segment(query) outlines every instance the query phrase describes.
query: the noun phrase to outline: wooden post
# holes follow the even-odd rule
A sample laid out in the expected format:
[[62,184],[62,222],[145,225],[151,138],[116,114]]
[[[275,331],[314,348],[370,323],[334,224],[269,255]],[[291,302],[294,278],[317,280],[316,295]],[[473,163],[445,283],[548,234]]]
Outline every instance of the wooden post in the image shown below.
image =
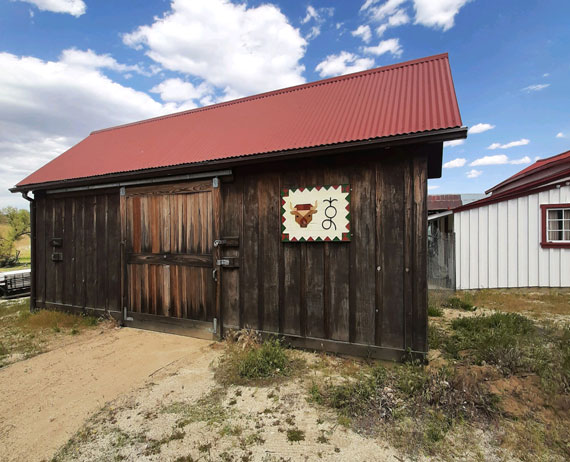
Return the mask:
[[127,304],[127,294],[128,286],[127,271],[126,248],[126,225],[127,221],[126,216],[127,211],[126,208],[126,195],[125,188],[121,186],[120,191],[120,246],[121,262],[120,261],[121,268],[121,294],[120,298],[121,302],[121,316],[122,322],[124,325],[126,314],[124,309],[128,309]]

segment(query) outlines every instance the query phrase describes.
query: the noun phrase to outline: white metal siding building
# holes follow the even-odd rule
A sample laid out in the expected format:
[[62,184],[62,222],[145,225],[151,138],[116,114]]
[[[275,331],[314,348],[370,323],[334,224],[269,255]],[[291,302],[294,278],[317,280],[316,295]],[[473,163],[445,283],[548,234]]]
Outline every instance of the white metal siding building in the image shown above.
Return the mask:
[[570,248],[560,247],[556,248],[543,246],[542,205],[549,204],[570,204],[570,186],[564,181],[551,189],[500,201],[456,212],[454,216],[454,225],[456,236],[456,289],[465,289],[521,287],[570,287]]

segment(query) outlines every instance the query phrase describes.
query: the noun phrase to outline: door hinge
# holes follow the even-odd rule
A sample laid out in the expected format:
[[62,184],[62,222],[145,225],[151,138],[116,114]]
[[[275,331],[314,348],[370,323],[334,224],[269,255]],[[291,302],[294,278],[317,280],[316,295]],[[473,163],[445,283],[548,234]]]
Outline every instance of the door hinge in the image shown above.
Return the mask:
[[124,307],[123,312],[124,310],[123,319],[125,321],[133,321],[133,318],[128,316],[127,307]]
[[213,327],[207,330],[211,333],[216,334],[217,334],[217,318],[213,318]]

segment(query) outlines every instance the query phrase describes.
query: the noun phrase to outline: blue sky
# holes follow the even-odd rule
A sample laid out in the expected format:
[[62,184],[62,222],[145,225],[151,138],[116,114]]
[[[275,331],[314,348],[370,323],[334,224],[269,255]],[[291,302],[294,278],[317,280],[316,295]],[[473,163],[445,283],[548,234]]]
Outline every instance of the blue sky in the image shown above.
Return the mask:
[[443,178],[430,181],[430,193],[480,193],[539,158],[570,150],[570,1],[404,0],[232,2],[228,0],[119,1],[61,0],[0,0],[0,205],[26,206],[25,202],[6,189],[96,129],[354,71],[395,63],[448,51],[464,125],[473,127],[465,143],[445,147]]

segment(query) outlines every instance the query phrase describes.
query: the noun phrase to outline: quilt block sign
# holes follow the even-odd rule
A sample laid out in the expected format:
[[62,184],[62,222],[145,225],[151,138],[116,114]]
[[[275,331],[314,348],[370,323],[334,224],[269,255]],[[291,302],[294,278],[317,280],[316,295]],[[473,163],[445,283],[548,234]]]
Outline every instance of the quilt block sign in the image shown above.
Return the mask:
[[292,188],[284,188],[281,192],[282,242],[343,241],[351,241],[350,222],[350,185],[329,185]]

